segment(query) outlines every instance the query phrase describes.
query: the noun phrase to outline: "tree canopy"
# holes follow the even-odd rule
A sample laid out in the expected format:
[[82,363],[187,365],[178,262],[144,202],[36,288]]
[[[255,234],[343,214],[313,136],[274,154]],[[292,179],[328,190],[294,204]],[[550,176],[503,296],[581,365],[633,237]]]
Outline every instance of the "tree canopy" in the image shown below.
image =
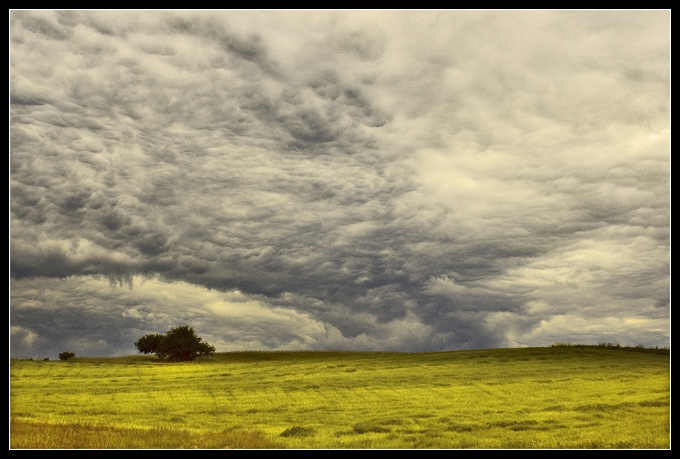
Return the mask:
[[134,343],[140,353],[147,354],[155,354],[161,359],[167,359],[170,361],[190,361],[200,357],[213,355],[215,351],[215,347],[203,341],[201,337],[198,337],[192,327],[185,325],[183,326],[173,327],[164,334],[148,334],[140,338]]
[[73,357],[75,357],[75,353],[67,351],[66,351],[59,353],[59,359],[64,361],[69,359]]

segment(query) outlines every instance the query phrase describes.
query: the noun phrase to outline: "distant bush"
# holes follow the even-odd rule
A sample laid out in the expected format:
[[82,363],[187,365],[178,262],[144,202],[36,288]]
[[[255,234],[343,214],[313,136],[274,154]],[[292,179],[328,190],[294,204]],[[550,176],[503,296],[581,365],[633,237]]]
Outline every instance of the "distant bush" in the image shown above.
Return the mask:
[[556,342],[551,345],[551,347],[568,347],[575,346],[575,344],[570,342]]
[[75,353],[66,351],[65,352],[61,352],[59,355],[59,359],[63,361],[65,361],[71,358],[75,357]]
[[623,346],[618,343],[600,343],[596,345],[582,344],[567,342],[556,342],[551,345],[551,347],[568,347],[591,348],[602,348],[616,350],[641,351],[645,352],[665,354],[671,353],[668,348],[662,348],[658,346],[652,347],[645,347],[641,345],[631,346]]

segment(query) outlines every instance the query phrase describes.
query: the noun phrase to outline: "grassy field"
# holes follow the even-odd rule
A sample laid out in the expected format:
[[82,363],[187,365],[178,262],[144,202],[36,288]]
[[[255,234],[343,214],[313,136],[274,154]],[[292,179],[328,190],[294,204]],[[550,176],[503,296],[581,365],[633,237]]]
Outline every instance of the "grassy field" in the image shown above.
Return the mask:
[[513,448],[603,448],[670,449],[670,352],[639,349],[569,346],[558,347],[419,353],[263,352],[225,353],[194,363],[166,363],[146,356],[58,361],[10,360],[10,448],[177,448],[267,448],[271,449],[402,448],[422,449]]

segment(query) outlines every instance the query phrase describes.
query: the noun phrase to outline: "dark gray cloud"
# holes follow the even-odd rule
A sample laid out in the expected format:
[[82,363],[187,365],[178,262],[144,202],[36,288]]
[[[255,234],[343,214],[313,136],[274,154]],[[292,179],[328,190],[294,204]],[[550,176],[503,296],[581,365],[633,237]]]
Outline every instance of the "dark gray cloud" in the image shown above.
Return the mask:
[[188,322],[220,349],[322,349],[431,350],[550,344],[555,341],[617,341],[623,344],[668,345],[670,322],[669,12],[370,12],[160,11],[156,12],[12,11],[10,15],[10,303],[12,355],[44,354],[68,344],[81,354],[109,355],[133,352],[134,335]]

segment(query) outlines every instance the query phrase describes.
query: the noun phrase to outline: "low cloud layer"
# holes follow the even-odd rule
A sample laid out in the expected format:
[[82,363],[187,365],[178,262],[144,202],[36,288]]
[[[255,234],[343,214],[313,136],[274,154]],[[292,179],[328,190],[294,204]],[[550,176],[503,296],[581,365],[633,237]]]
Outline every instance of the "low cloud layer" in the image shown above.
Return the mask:
[[132,343],[143,334],[187,323],[220,351],[254,349],[331,349],[415,351],[546,345],[558,341],[655,346],[670,346],[670,11],[535,12],[487,11],[153,11],[10,11],[10,355],[51,356],[68,349],[79,355],[124,355],[136,352]]

